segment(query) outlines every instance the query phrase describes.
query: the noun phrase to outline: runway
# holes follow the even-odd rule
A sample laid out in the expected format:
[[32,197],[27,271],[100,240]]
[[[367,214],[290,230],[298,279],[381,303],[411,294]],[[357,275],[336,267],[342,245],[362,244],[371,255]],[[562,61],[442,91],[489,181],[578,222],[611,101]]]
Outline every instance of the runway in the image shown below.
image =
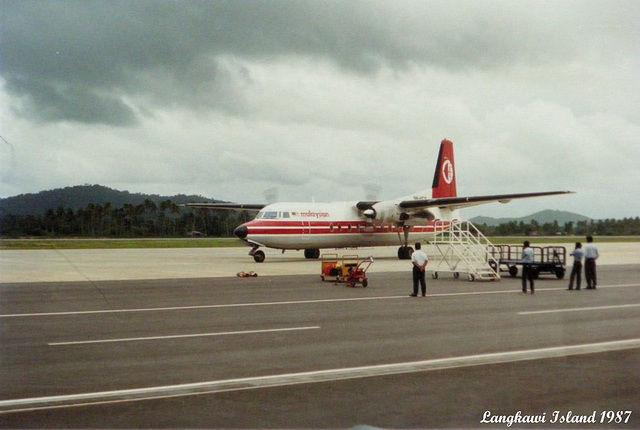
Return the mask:
[[[0,428],[350,428],[361,425],[385,428],[506,428],[508,419],[515,420],[512,428],[640,428],[640,372],[640,264],[600,265],[598,291],[566,292],[566,281],[543,275],[536,283],[536,295],[520,295],[520,279],[506,278],[499,282],[471,283],[448,275],[429,280],[427,298],[410,298],[410,274],[405,263],[381,259],[388,270],[370,272],[368,288],[351,288],[320,280],[318,274],[262,275],[256,278],[206,276],[165,279],[98,280],[87,270],[82,280],[6,282],[3,275],[0,298]],[[580,424],[570,421],[593,417],[598,421]],[[232,272],[245,263],[233,259]]]

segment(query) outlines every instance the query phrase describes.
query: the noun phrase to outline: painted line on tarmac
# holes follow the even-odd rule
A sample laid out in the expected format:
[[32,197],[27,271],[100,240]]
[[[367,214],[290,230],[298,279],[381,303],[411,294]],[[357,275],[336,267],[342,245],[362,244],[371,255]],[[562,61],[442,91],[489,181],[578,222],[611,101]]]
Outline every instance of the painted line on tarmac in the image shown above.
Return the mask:
[[518,312],[518,315],[531,315],[546,314],[555,313],[572,312],[589,311],[600,310],[619,309],[636,307],[640,307],[640,304],[627,304],[623,305],[611,305],[599,306],[587,307],[575,308],[557,309],[534,311],[530,311]]
[[370,297],[348,298],[324,299],[289,301],[268,302],[225,304],[203,305],[167,307],[147,308],[119,309],[112,309],[85,311],[52,312],[42,313],[29,313],[0,315],[0,318],[23,317],[56,316],[81,315],[118,313],[153,312],[190,310],[207,309],[232,308],[241,307],[275,306],[282,305],[309,304],[356,301],[371,300],[380,300],[404,298],[408,296],[405,295],[401,296],[384,296]]
[[190,396],[234,391],[247,390],[354,379],[440,370],[494,364],[545,359],[624,350],[640,348],[640,338],[632,339],[586,344],[484,354],[410,362],[335,369],[276,375],[232,379],[165,386],[77,394],[7,400],[0,401],[0,414],[6,413],[118,403]]
[[[244,307],[270,306],[331,303],[379,300],[385,300],[406,299],[408,294],[404,295],[385,296],[365,297],[343,298],[269,302],[203,305],[148,308],[116,309],[111,309],[84,311],[74,311],[52,312],[7,314],[0,314],[0,318],[37,317],[66,316],[81,315],[107,314],[126,313],[149,312],[177,311],[207,309],[214,309]],[[520,294],[520,289],[514,290],[500,290],[467,292],[427,294],[427,298],[452,297],[482,295],[505,294]],[[638,287],[640,284],[619,284],[621,285],[598,286],[599,289],[612,288],[617,288]],[[537,292],[548,291],[565,291],[565,288],[542,288],[536,290]]]
[[50,346],[59,346],[80,345],[89,344],[112,343],[125,342],[144,341],[157,340],[178,339],[204,337],[225,336],[251,334],[259,334],[281,332],[296,331],[320,329],[320,326],[310,326],[308,327],[298,327],[274,329],[251,330],[243,331],[209,333],[178,335],[157,336],[147,337],[108,339],[104,339],[84,341],[54,342],[47,344]]

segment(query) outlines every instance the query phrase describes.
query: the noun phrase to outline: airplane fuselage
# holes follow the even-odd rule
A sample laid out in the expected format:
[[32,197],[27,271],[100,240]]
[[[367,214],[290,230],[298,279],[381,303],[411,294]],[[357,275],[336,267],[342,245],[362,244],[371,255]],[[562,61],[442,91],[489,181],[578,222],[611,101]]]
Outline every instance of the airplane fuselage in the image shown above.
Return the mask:
[[[395,222],[373,221],[364,219],[361,211],[356,208],[356,202],[312,203],[301,203],[278,203],[267,206],[259,212],[255,219],[244,224],[235,230],[235,234],[250,245],[281,249],[308,249],[341,248],[397,245],[403,243],[405,230]],[[434,230],[434,222],[411,227],[411,239],[417,241],[426,240]],[[440,226],[457,218],[457,211],[431,209]]]

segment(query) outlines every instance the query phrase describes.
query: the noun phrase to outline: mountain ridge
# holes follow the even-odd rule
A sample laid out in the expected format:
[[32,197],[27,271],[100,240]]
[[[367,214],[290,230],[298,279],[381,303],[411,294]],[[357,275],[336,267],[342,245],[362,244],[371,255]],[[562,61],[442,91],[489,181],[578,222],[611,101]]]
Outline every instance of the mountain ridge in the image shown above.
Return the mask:
[[121,207],[127,204],[136,205],[143,204],[146,199],[158,204],[169,199],[177,204],[181,204],[193,202],[221,202],[221,201],[197,195],[188,195],[180,194],[172,196],[163,196],[155,194],[131,193],[127,191],[122,191],[99,185],[78,185],[68,187],[42,191],[38,193],[31,193],[5,198],[0,198],[0,215],[34,216],[43,215],[49,210],[55,210],[61,207],[76,210],[86,208],[89,204],[102,205],[110,203],[113,208]]
[[471,222],[478,225],[486,224],[488,226],[496,226],[514,221],[518,223],[522,222],[529,225],[534,220],[539,224],[552,223],[557,221],[559,225],[563,225],[568,222],[592,221],[591,218],[571,212],[558,210],[547,209],[522,217],[507,217],[497,218],[482,216],[477,216],[470,219]]

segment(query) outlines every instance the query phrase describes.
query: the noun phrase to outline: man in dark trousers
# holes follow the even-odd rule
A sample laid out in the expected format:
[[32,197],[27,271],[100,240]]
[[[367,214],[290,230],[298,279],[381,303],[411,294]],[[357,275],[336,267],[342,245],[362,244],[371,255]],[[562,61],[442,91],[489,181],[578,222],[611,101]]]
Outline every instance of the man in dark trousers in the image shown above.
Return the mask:
[[529,279],[531,294],[534,294],[534,267],[532,263],[534,262],[534,252],[530,245],[530,241],[525,241],[523,245],[522,258],[523,263],[522,280],[522,293],[526,294],[527,289],[526,284]]
[[587,243],[584,251],[585,263],[585,277],[587,285],[586,289],[596,289],[597,282],[596,265],[596,261],[599,256],[598,248],[593,243],[593,237],[590,235],[586,237]]
[[576,242],[574,251],[570,255],[574,257],[574,261],[572,271],[570,276],[570,280],[568,290],[573,290],[574,280],[576,281],[576,290],[581,290],[581,283],[582,261],[584,256],[584,252],[582,249],[582,245],[580,242]]
[[428,263],[428,258],[425,252],[421,250],[421,244],[416,242],[415,246],[415,250],[412,255],[411,259],[413,266],[413,293],[409,296],[414,297],[418,297],[418,283],[420,283],[423,297],[426,296],[426,286],[425,273],[426,267]]

